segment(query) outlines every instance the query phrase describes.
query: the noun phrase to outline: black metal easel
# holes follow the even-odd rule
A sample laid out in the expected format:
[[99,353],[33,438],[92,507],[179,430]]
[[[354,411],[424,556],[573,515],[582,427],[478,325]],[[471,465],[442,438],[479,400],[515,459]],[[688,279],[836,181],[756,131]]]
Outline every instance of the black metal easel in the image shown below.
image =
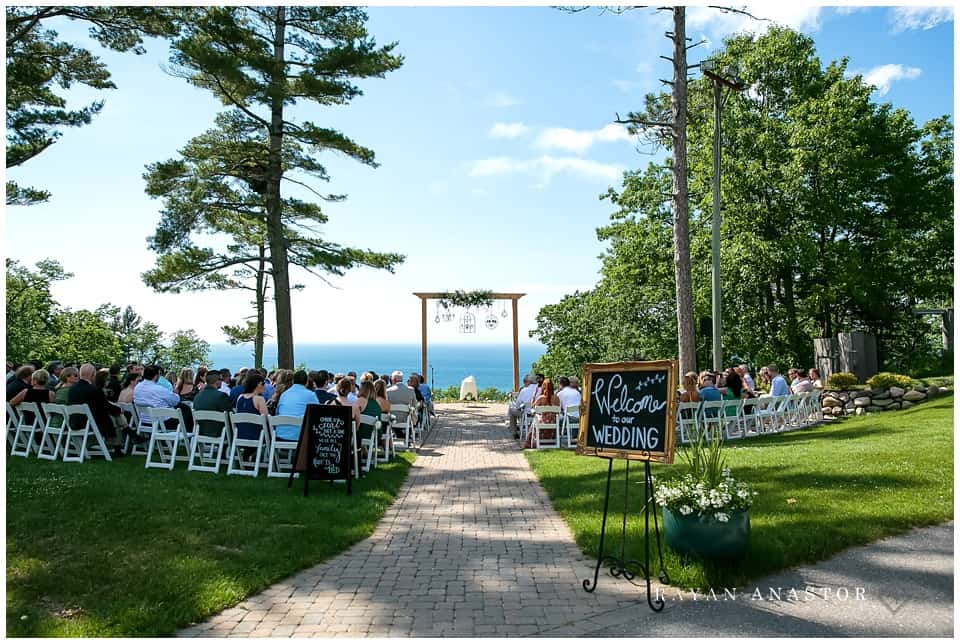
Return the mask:
[[613,463],[614,458],[608,458],[609,463],[598,557],[592,582],[588,579],[583,580],[583,587],[586,592],[593,592],[597,586],[599,570],[605,564],[610,564],[610,574],[616,578],[622,576],[631,583],[637,574],[628,568],[632,565],[639,569],[645,579],[648,604],[653,611],[658,612],[664,609],[664,600],[659,597],[651,598],[650,561],[650,542],[649,519],[652,505],[654,520],[654,536],[656,540],[660,569],[658,577],[661,583],[669,584],[669,577],[664,565],[658,518],[657,518],[651,471],[649,461],[645,461],[644,500],[645,559],[643,563],[636,560],[625,560],[626,524],[629,499],[629,473],[630,459],[626,460],[623,516],[622,521],[619,556],[604,555],[605,530],[608,514]]

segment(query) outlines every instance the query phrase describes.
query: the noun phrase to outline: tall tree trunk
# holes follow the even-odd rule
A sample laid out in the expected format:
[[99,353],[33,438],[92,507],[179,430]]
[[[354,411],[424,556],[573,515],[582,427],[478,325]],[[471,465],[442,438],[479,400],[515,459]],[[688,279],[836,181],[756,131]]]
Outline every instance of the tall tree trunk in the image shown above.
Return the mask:
[[275,7],[274,53],[275,63],[272,80],[271,113],[267,194],[267,234],[269,242],[275,293],[274,297],[275,303],[279,368],[293,369],[294,363],[293,340],[288,258],[283,226],[281,193],[282,165],[283,93],[280,86],[285,82],[284,69],[285,6]]
[[260,255],[257,274],[256,295],[256,329],[254,341],[254,357],[255,367],[259,369],[263,367],[263,357],[265,326],[265,310],[266,294],[268,286],[266,275],[266,250],[265,245],[261,243],[259,249]]
[[674,67],[672,111],[673,195],[674,225],[674,251],[680,372],[696,371],[696,352],[690,254],[687,151],[686,147],[687,76],[685,22],[685,7],[673,7],[674,27],[673,40],[674,44],[673,63]]

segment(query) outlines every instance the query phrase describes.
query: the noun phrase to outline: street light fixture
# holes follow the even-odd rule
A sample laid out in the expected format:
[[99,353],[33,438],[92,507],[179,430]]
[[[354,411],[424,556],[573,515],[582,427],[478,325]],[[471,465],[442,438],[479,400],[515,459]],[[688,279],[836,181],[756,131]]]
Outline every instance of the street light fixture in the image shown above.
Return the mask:
[[745,85],[739,76],[739,69],[734,65],[724,65],[722,69],[715,59],[707,59],[700,64],[701,71],[712,80],[714,92],[714,131],[713,178],[712,257],[712,335],[713,369],[717,372],[722,371],[721,322],[720,262],[720,186],[721,164],[721,124],[722,92],[724,87],[736,91],[744,89]]

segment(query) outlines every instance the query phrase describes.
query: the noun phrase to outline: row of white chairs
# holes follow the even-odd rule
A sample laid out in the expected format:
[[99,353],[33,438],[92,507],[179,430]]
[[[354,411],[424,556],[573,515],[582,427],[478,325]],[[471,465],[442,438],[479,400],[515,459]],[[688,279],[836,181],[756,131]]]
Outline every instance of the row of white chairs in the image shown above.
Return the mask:
[[[565,408],[561,406],[536,406],[528,411],[525,405],[521,405],[521,411],[518,425],[521,441],[525,443],[528,434],[532,434],[531,445],[532,449],[555,448],[564,447],[564,439],[566,448],[575,448],[579,427],[579,408]],[[542,435],[547,430],[553,430],[553,438],[547,438]],[[545,420],[545,414],[553,414],[553,420],[549,422]]]
[[[34,452],[39,459],[50,460],[61,459],[66,462],[82,462],[95,456],[103,457],[108,461],[112,460],[111,454],[87,404],[63,405],[52,403],[21,402],[16,409],[7,402],[7,440],[10,447],[10,455],[28,457]],[[78,427],[71,426],[71,421],[79,417]],[[40,440],[35,438],[40,433]]]
[[709,438],[718,433],[726,439],[735,439],[781,432],[804,427],[821,422],[823,418],[818,391],[780,396],[765,396],[749,399],[678,403],[676,419],[677,432],[681,443],[688,443],[702,432]]

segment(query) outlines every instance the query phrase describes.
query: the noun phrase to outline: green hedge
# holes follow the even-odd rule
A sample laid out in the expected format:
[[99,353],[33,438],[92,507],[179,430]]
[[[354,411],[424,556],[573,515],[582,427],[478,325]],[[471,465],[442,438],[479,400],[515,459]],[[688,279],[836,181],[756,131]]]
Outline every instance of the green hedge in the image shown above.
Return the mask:
[[894,386],[906,389],[911,389],[914,385],[914,381],[908,376],[887,372],[881,372],[868,379],[866,383],[871,389],[887,389]]

